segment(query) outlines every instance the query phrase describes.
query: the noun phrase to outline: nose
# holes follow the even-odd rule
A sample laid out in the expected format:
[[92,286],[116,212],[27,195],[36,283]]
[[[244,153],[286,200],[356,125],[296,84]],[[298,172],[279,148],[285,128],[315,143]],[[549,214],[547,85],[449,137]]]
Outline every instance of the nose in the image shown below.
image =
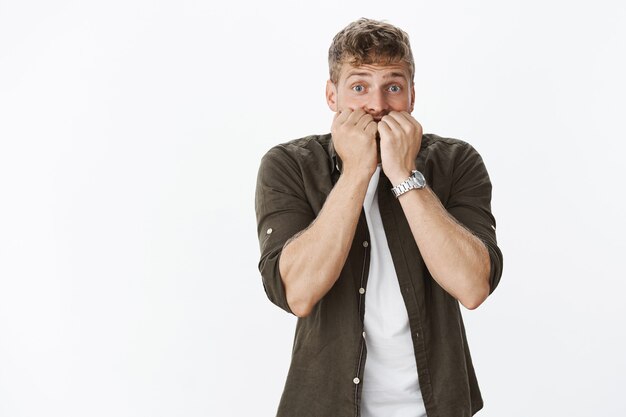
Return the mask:
[[389,107],[384,92],[377,89],[372,91],[369,98],[364,110],[375,118],[380,118],[388,113]]

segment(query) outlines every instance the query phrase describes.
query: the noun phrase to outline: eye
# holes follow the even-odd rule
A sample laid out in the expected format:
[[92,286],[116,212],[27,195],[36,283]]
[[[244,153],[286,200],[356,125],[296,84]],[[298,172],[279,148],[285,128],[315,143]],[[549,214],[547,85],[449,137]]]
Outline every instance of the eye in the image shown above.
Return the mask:
[[396,85],[392,85],[389,87],[389,91],[396,93],[396,92],[400,92],[401,89],[400,86]]
[[352,87],[353,91],[360,93],[364,91],[364,86],[362,85],[356,85]]

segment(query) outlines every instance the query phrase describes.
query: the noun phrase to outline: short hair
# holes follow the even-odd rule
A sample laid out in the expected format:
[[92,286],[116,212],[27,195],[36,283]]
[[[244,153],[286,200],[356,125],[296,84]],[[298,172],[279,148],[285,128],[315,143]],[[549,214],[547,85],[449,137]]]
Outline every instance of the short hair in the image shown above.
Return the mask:
[[335,35],[329,49],[328,56],[330,79],[333,83],[337,83],[342,64],[348,63],[354,66],[359,66],[365,64],[381,64],[385,65],[403,60],[407,64],[410,75],[410,81],[413,82],[414,78],[415,66],[408,35],[403,30],[388,23],[365,18],[361,18],[351,23]]

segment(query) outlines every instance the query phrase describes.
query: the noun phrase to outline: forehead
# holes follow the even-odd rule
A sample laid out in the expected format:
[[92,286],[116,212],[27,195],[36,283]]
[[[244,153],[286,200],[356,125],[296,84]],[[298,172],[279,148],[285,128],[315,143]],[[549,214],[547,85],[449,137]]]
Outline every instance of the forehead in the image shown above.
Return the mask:
[[339,82],[355,77],[368,77],[386,79],[393,79],[402,78],[410,82],[410,74],[407,62],[401,61],[387,64],[364,64],[356,66],[349,63],[343,63],[340,68],[339,77]]

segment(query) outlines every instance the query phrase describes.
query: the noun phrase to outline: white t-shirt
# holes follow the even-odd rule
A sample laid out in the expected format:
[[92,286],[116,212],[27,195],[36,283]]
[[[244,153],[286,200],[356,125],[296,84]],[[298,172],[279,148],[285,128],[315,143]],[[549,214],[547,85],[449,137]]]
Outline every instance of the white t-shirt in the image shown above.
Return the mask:
[[401,293],[382,222],[378,205],[377,188],[381,169],[380,164],[370,181],[364,203],[364,210],[370,235],[370,262],[368,282],[365,294],[365,307],[364,322],[367,353],[362,384],[361,417],[427,417],[418,380],[418,376],[407,311]]

